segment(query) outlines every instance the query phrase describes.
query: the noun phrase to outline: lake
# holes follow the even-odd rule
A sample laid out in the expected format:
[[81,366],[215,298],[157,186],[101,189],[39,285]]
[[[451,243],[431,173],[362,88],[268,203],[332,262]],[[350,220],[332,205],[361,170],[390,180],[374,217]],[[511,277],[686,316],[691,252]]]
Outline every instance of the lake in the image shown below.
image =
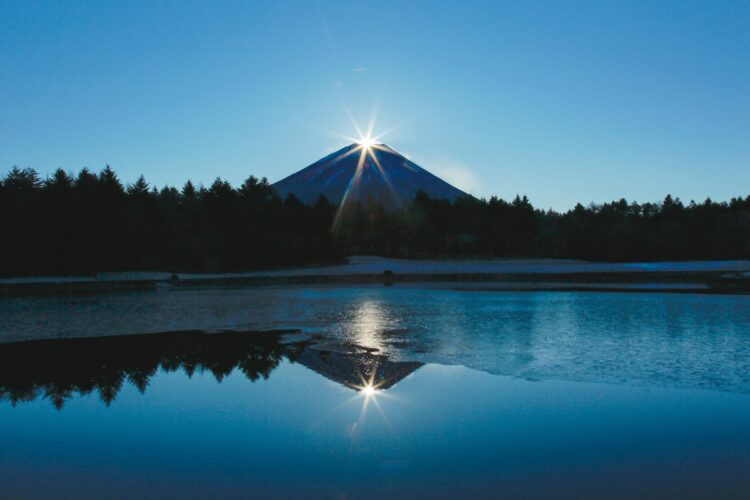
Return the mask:
[[298,496],[340,498],[408,496],[427,497],[594,497],[746,497],[750,484],[750,296],[685,294],[467,291],[459,283],[389,286],[167,287],[154,291],[0,299],[0,433],[0,496],[142,497],[185,496]]

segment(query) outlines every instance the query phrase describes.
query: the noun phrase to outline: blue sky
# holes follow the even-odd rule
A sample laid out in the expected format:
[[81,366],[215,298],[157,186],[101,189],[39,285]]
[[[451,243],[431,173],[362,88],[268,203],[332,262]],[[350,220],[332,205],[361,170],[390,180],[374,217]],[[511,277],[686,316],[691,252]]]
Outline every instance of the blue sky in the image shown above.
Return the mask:
[[97,171],[108,163],[128,182],[142,173],[156,185],[181,185],[187,179],[208,184],[218,175],[238,185],[250,173],[277,181],[346,143],[335,134],[355,135],[348,112],[364,127],[376,109],[375,133],[393,129],[382,140],[417,163],[478,196],[527,194],[536,206],[567,209],[576,203],[617,199],[660,200],[669,192],[686,200],[750,195],[750,1],[506,2],[312,2],[73,2],[3,1],[0,5],[0,170],[30,166],[46,175],[58,167],[76,171],[85,165]]

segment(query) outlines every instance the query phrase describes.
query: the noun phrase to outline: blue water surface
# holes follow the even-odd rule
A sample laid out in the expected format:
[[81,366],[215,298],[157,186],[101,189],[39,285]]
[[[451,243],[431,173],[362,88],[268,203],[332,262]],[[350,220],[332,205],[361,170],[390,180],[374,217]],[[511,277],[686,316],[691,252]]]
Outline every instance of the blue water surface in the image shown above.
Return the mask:
[[[364,286],[347,288],[315,287],[238,288],[116,294],[99,296],[4,299],[0,307],[8,319],[0,354],[11,356],[25,368],[0,374],[0,497],[296,496],[338,498],[398,496],[447,497],[466,495],[481,497],[737,497],[750,493],[750,297],[667,294],[466,292],[440,288],[388,288]],[[171,353],[172,334],[158,344],[150,334],[192,327],[197,340]],[[116,342],[69,341],[76,324],[86,338],[128,333],[144,334]],[[238,340],[216,355],[216,343],[229,334]],[[148,371],[140,361],[153,356],[155,369]],[[263,344],[255,330],[285,330],[262,335]]]

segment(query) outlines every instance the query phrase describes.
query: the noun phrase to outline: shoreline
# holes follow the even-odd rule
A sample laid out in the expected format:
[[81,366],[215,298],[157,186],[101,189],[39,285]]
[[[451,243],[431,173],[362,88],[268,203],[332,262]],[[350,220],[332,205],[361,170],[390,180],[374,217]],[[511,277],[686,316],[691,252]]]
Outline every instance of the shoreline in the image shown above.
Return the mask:
[[422,261],[373,257],[352,257],[344,264],[332,266],[297,268],[254,272],[201,274],[154,272],[101,273],[91,277],[29,277],[0,279],[0,295],[34,295],[78,293],[101,293],[121,291],[166,289],[189,287],[302,285],[328,284],[332,285],[381,284],[388,286],[399,284],[446,284],[448,288],[459,290],[510,291],[595,291],[750,294],[750,261],[702,261],[680,262],[604,263],[580,261],[540,259],[536,260]]

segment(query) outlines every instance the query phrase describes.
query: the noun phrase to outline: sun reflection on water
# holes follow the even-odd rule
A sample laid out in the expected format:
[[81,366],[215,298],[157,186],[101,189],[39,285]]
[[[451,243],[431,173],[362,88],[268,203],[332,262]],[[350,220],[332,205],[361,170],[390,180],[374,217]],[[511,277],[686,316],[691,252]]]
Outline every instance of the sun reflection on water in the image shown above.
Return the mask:
[[360,376],[362,383],[354,388],[359,391],[356,398],[362,398],[362,404],[357,421],[353,423],[351,428],[350,437],[354,437],[356,430],[362,427],[368,413],[368,409],[371,403],[380,415],[387,428],[392,432],[391,424],[378,400],[379,398],[390,396],[380,389],[387,381],[383,380],[376,382],[377,370],[378,366],[374,364],[372,372],[366,377]]
[[366,301],[359,305],[355,310],[352,318],[346,328],[348,336],[352,343],[369,351],[377,351],[382,352],[385,347],[382,337],[382,334],[386,326],[387,317],[385,312],[377,302],[371,301]]
[[373,414],[377,414],[375,420],[380,421],[389,431],[393,430],[386,410],[399,399],[389,391],[399,382],[421,366],[421,363],[392,360],[390,343],[401,341],[391,337],[394,333],[399,332],[400,318],[376,296],[364,299],[346,312],[341,319],[339,335],[340,343],[338,349],[326,357],[326,362],[338,382],[354,392],[334,408],[330,409],[333,414],[352,406],[357,409],[349,426],[347,434],[351,439],[358,439],[362,434]]
[[361,388],[359,392],[362,394],[367,398],[368,397],[372,397],[376,394],[377,390],[373,385],[369,384]]

